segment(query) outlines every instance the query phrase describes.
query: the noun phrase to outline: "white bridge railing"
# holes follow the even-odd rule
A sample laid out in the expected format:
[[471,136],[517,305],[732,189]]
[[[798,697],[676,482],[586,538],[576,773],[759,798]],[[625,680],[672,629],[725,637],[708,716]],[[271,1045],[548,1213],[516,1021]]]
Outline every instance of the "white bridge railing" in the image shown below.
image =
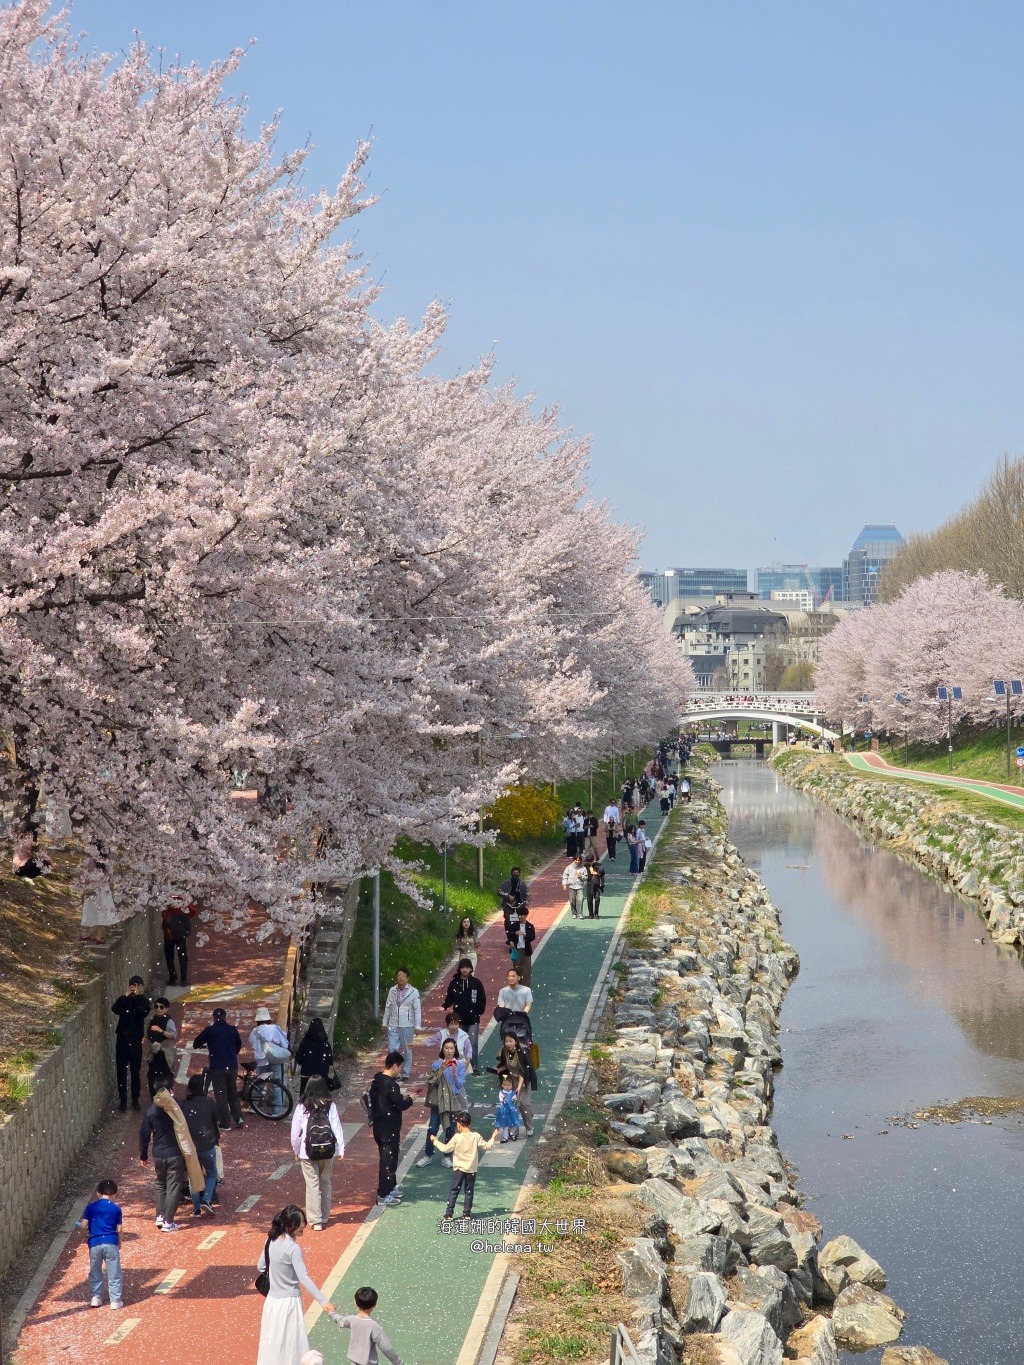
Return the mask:
[[791,693],[773,692],[769,693],[717,692],[701,691],[692,695],[686,707],[686,714],[709,712],[719,712],[733,708],[746,712],[755,711],[792,715],[796,714],[817,715],[820,711],[813,693]]

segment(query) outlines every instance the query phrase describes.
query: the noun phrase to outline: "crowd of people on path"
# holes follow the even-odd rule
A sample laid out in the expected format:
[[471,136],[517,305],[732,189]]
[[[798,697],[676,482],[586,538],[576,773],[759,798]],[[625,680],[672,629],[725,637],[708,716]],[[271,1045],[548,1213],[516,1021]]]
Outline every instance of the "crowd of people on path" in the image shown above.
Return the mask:
[[[537,933],[530,916],[530,886],[515,866],[497,890],[510,965],[492,1010],[500,1041],[493,1065],[481,1066],[480,1031],[489,1004],[485,984],[476,976],[480,936],[470,916],[460,918],[455,937],[457,965],[442,998],[443,1025],[424,1031],[422,999],[405,968],[397,970],[381,1018],[389,1049],[362,1098],[378,1154],[377,1207],[381,1211],[401,1204],[398,1170],[404,1116],[419,1098],[429,1110],[427,1133],[417,1167],[428,1167],[438,1152],[451,1175],[442,1218],[452,1220],[461,1197],[463,1218],[471,1217],[481,1156],[495,1146],[533,1137],[539,1054],[533,1035],[532,963]],[[115,1057],[119,1110],[140,1110],[143,1063],[150,1099],[139,1128],[139,1161],[154,1171],[156,1228],[165,1233],[180,1232],[179,1208],[190,1203],[194,1219],[216,1216],[224,1170],[222,1136],[244,1125],[238,1081],[242,1036],[221,1006],[190,1043],[178,1035],[166,995],[149,1002],[142,978],[135,976],[111,1007],[116,1017]],[[305,1185],[305,1206],[288,1205],[274,1218],[257,1269],[256,1287],[265,1296],[257,1365],[320,1365],[324,1357],[310,1349],[302,1312],[302,1288],[349,1334],[349,1359],[364,1365],[382,1355],[397,1365],[402,1362],[373,1316],[378,1294],[368,1286],[356,1291],[355,1314],[339,1314],[306,1272],[299,1241],[308,1229],[322,1233],[331,1218],[333,1164],[345,1156],[345,1130],[331,1092],[338,1087],[331,1045],[322,1019],[312,1019],[293,1056],[286,1033],[260,1005],[247,1040],[258,1072],[281,1081],[289,1061],[298,1073],[299,1093],[290,1124],[290,1144]],[[663,748],[638,778],[624,782],[620,800],[610,800],[600,818],[578,806],[565,814],[567,866],[561,877],[573,918],[598,918],[606,873],[597,842],[603,829],[607,858],[625,841],[633,874],[643,871],[651,844],[643,818],[628,818],[656,800],[664,814],[689,797],[689,780],[669,772],[670,757],[689,758],[688,745],[681,743],[672,756]],[[89,1303],[101,1306],[104,1280],[111,1308],[123,1307],[120,1250],[122,1219],[115,1182],[104,1179],[81,1217],[89,1237]],[[188,941],[194,907],[171,906],[163,918],[168,984],[188,984]],[[474,1130],[468,1078],[484,1073],[495,1077],[494,1119],[488,1137]],[[186,1046],[209,1056],[202,1074],[189,1076],[180,1104],[174,1095],[180,1049]],[[423,1081],[412,1084],[416,1046],[426,1046],[431,1057]]]

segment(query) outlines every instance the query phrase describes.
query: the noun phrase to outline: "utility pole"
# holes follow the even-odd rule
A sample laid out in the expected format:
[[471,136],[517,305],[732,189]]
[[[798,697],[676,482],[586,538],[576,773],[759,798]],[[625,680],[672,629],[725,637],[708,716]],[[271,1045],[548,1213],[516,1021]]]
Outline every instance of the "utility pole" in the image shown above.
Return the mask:
[[375,1019],[379,1019],[380,1015],[380,873],[379,868],[373,875],[373,929],[372,933],[373,981],[373,1007]]
[[[477,846],[477,874],[478,886],[481,890],[485,885],[484,871],[484,852],[482,843]],[[477,767],[483,769],[483,742],[481,733],[478,738],[477,757]],[[478,834],[482,835],[483,829],[483,813],[481,808],[478,813]]]
[[448,906],[447,902],[448,860],[448,846],[446,841],[442,847],[442,911],[447,912]]
[[1004,696],[1006,705],[1006,760],[1007,782],[1011,782],[1012,778],[1011,755],[1011,713],[1010,706],[1011,696],[1019,696],[1024,695],[1024,683],[1021,679],[1001,680],[993,680],[993,686],[996,697]]
[[939,686],[936,691],[937,700],[947,702],[948,773],[953,773],[952,711],[952,700],[962,701],[963,697],[962,687],[957,686]]

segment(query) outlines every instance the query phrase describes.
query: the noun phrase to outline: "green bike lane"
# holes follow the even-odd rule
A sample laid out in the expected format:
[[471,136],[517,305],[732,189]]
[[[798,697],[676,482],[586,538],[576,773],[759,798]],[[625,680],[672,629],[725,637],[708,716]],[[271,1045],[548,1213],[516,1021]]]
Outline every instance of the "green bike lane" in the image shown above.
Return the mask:
[[868,754],[846,754],[846,762],[856,770],[875,773],[933,785],[949,787],[971,792],[1013,807],[1024,809],[1024,789],[977,779],[932,773],[925,770],[896,767],[887,763],[879,754]]
[[[505,1234],[504,1221],[512,1217],[529,1169],[531,1142],[520,1137],[518,1143],[498,1144],[483,1158],[476,1185],[470,1232],[440,1230],[452,1173],[436,1159],[428,1168],[410,1167],[401,1179],[404,1196],[401,1206],[371,1215],[354,1256],[348,1251],[323,1287],[340,1312],[353,1312],[353,1294],[358,1287],[371,1284],[381,1296],[377,1316],[407,1365],[455,1365],[476,1356],[468,1335],[481,1329],[477,1313],[496,1259],[502,1244],[531,1243],[536,1255],[539,1237],[532,1232]],[[534,1039],[540,1049],[535,1132],[539,1137],[568,1067],[575,1063],[574,1046],[627,900],[638,879],[629,875],[624,843],[616,860],[606,861],[606,889],[598,920],[574,920],[567,910],[545,940],[534,964],[531,985],[535,999],[531,1017]],[[331,1365],[345,1362],[349,1336],[313,1308],[310,1341]],[[489,1138],[497,1099],[496,1079],[486,1073],[469,1079],[474,1129]],[[481,1062],[491,1065],[499,1049],[498,1030],[492,1027],[481,1045]],[[650,806],[643,815],[649,835],[656,836],[663,822],[659,809]],[[413,1155],[419,1156],[424,1135],[420,1128]],[[553,1227],[542,1233],[546,1241],[562,1234]]]

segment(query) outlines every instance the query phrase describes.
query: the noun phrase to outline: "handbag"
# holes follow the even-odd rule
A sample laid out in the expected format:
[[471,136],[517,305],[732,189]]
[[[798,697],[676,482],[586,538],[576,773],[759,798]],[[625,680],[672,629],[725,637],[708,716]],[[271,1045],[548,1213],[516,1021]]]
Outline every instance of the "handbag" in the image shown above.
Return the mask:
[[259,1273],[254,1280],[254,1286],[259,1293],[265,1298],[269,1293],[270,1286],[269,1263],[269,1248],[272,1239],[268,1236],[265,1246],[264,1253],[267,1269]]
[[337,1075],[335,1070],[332,1066],[326,1075],[325,1080],[328,1091],[332,1092],[340,1089],[341,1085],[340,1079]]

